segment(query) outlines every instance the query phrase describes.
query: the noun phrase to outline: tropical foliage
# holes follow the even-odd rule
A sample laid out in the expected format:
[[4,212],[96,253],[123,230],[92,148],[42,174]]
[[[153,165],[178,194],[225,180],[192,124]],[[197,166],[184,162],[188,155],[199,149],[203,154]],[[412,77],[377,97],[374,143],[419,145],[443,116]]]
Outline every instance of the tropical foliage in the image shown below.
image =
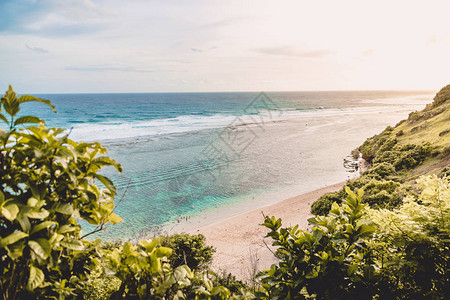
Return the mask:
[[450,295],[449,263],[450,259],[450,187],[448,179],[430,176],[419,178],[417,186],[420,190],[417,199],[411,196],[404,199],[402,204],[396,209],[369,209],[361,201],[363,194],[360,189],[357,196],[347,187],[348,197],[342,205],[334,203],[328,215],[324,217],[318,216],[308,221],[314,225],[310,232],[299,230],[297,226],[281,229],[281,220],[267,217],[263,225],[270,229],[268,236],[274,240],[273,245],[279,247],[276,253],[281,262],[260,274],[263,291],[258,294],[261,298],[276,299],[379,299],[448,299]]
[[301,230],[296,226],[288,228],[281,228],[281,220],[267,217],[263,225],[270,229],[268,236],[274,240],[273,245],[278,247],[276,253],[280,260],[279,265],[272,265],[271,269],[263,272],[260,277],[266,296],[270,299],[304,299],[308,296],[313,296],[317,299],[367,299],[371,297],[373,292],[369,285],[372,280],[375,269],[370,250],[365,243],[364,238],[371,235],[375,229],[365,215],[365,205],[361,204],[362,190],[356,195],[347,187],[348,196],[345,203],[340,206],[336,203],[333,204],[328,216],[311,218],[309,222],[314,225],[310,232]]
[[[0,116],[10,130],[0,129],[0,207],[1,211],[0,228],[0,279],[3,297],[9,299],[22,298],[31,293],[53,295],[60,297],[71,295],[81,287],[89,272],[87,268],[95,262],[87,254],[91,245],[81,239],[81,229],[76,219],[82,219],[92,224],[118,223],[122,219],[113,213],[116,190],[113,183],[107,178],[97,172],[105,166],[112,166],[121,172],[121,166],[113,160],[105,156],[98,156],[107,150],[97,143],[77,143],[69,139],[62,129],[53,128],[49,129],[43,126],[44,121],[36,117],[28,116],[17,117],[22,104],[31,101],[41,102],[55,109],[49,101],[29,96],[18,97],[11,87],[1,100],[1,106],[6,114]],[[26,123],[38,123],[42,125],[18,128]],[[104,188],[99,188],[98,183],[102,184]]]

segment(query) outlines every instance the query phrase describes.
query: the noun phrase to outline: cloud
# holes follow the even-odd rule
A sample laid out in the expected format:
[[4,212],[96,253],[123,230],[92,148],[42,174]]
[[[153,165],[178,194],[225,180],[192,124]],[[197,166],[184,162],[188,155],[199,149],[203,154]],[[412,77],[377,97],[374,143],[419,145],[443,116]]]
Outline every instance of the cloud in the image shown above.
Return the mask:
[[196,52],[200,52],[200,53],[202,52],[211,51],[218,48],[217,46],[212,46],[214,47],[211,47],[205,50],[200,49],[196,48],[191,48],[191,51]]
[[155,70],[137,69],[138,68],[128,67],[106,66],[68,66],[63,69],[70,71],[83,72],[108,72],[112,71],[121,72],[129,72],[148,73],[155,72]]
[[35,47],[29,46],[27,43],[26,48],[33,52],[41,54],[49,53],[49,51],[43,48],[37,47]]
[[69,0],[65,1],[53,0],[32,1],[28,0],[19,0],[17,1],[8,1],[4,2],[0,1],[0,10],[2,13],[2,18],[0,18],[0,33],[13,35],[22,34],[55,37],[63,36],[65,37],[82,34],[90,34],[106,29],[113,15],[106,10],[101,8],[89,0]]
[[298,49],[292,46],[279,46],[275,47],[265,47],[254,49],[252,50],[255,52],[268,55],[272,55],[292,57],[313,58],[321,58],[333,54],[333,51],[327,50],[308,50]]
[[232,25],[238,24],[236,23],[247,20],[252,19],[252,17],[233,17],[231,18],[223,19],[218,21],[207,23],[200,26],[198,27],[201,28],[215,28],[227,26]]

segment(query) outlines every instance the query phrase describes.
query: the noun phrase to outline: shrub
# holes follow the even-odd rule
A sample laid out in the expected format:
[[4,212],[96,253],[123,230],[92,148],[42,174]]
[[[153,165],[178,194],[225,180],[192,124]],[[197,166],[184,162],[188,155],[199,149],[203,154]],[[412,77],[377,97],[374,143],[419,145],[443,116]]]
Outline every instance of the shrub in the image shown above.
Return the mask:
[[450,133],[450,129],[447,129],[439,133],[440,138],[441,137],[449,133]]
[[380,271],[380,277],[377,283],[381,299],[448,299],[450,295],[450,279],[448,275],[448,267],[450,260],[450,187],[448,179],[440,179],[435,176],[428,176],[419,178],[417,185],[420,191],[417,201],[414,197],[406,197],[399,208],[392,210],[370,210],[370,214],[378,229],[370,246],[376,255]]
[[388,126],[383,132],[379,134],[367,139],[359,148],[359,150],[362,154],[363,158],[370,163],[376,155],[376,154],[381,146],[388,140],[394,128],[390,126]]
[[398,158],[394,161],[393,165],[397,171],[408,169],[412,169],[420,164],[427,158],[433,155],[434,151],[434,147],[428,143],[424,143],[421,145],[408,145],[400,147],[396,147],[395,149],[398,154]]
[[173,254],[169,258],[169,262],[172,267],[175,268],[182,265],[186,265],[192,269],[197,269],[205,267],[211,262],[212,256],[215,251],[213,247],[205,245],[205,238],[202,234],[192,235],[183,233],[181,234],[175,234],[162,239],[162,245],[170,248],[173,250]]
[[363,187],[365,194],[363,198],[363,202],[368,204],[372,207],[393,207],[397,206],[400,202],[401,198],[397,192],[397,190],[401,185],[400,183],[392,181],[384,181],[372,180]]
[[377,164],[373,167],[363,173],[362,176],[364,176],[368,177],[372,179],[380,180],[396,178],[396,171],[392,164],[391,164],[384,162],[383,163],[379,163]]
[[[99,155],[107,152],[99,143],[77,143],[69,139],[62,129],[48,129],[43,126],[18,128],[17,126],[29,123],[44,123],[44,121],[34,116],[17,117],[22,104],[31,101],[41,102],[54,108],[50,101],[26,95],[19,98],[11,86],[1,100],[1,106],[9,117],[0,114],[0,119],[8,125],[8,130],[0,129],[0,207],[1,211],[0,226],[0,291],[5,299],[14,299],[28,297],[32,294],[44,294],[48,297],[67,297],[81,291],[83,282],[88,278],[90,270],[96,263],[93,256],[88,255],[91,248],[96,246],[81,239],[81,229],[76,219],[82,219],[92,224],[120,223],[121,218],[113,213],[116,190],[112,181],[97,173],[103,166],[112,166],[121,172],[121,166],[109,157]],[[98,181],[106,187],[102,189],[97,186]]]
[[450,167],[446,167],[439,173],[439,177],[442,178],[446,177],[450,178]]
[[443,87],[436,95],[433,100],[434,100],[432,104],[434,106],[432,107],[436,107],[439,106],[446,102],[450,99],[450,85],[446,85],[448,86]]
[[312,296],[316,299],[371,299],[375,291],[371,288],[370,283],[374,278],[375,270],[370,251],[365,244],[365,238],[371,235],[374,230],[369,219],[364,219],[364,209],[365,205],[361,204],[362,190],[357,196],[346,187],[348,196],[344,204],[340,206],[334,202],[329,216],[308,219],[310,223],[314,225],[310,232],[299,230],[297,226],[286,228],[281,228],[281,220],[267,217],[263,225],[271,231],[266,235],[274,240],[272,245],[278,247],[276,253],[280,259],[279,265],[272,265],[270,269],[259,274],[263,291],[258,297],[270,299],[305,299]]
[[339,203],[341,203],[343,198],[342,194],[343,188],[341,191],[337,192],[326,193],[314,202],[311,206],[311,213],[315,215],[318,215],[323,216],[327,215],[331,207],[334,202]]
[[223,286],[227,288],[232,294],[244,294],[248,293],[249,289],[249,287],[243,282],[239,280],[237,280],[235,276],[229,273],[224,273],[220,274],[216,274],[216,276],[212,280],[215,285],[219,286]]

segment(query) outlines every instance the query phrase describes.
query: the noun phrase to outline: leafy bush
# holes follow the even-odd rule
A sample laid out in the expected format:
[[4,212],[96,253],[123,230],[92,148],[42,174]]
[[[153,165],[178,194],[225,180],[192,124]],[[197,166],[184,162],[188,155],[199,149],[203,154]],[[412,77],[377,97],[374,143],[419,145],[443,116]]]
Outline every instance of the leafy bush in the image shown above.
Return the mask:
[[[383,208],[390,207],[390,208],[398,206],[401,202],[404,192],[401,188],[401,184],[397,182],[398,178],[395,174],[396,174],[394,167],[392,165],[385,163],[377,165],[365,172],[358,178],[347,182],[346,186],[337,192],[333,192],[325,194],[322,196],[311,205],[311,213],[315,215],[324,216],[328,214],[333,202],[340,204],[345,198],[346,193],[345,190],[347,186],[352,190],[363,189],[364,191],[363,203],[367,203],[372,207],[376,207]],[[389,179],[389,180],[382,179],[384,178]]]
[[401,198],[399,189],[402,185],[400,183],[392,181],[384,181],[372,180],[363,187],[365,194],[363,198],[363,203],[367,203],[372,207],[379,207],[383,208],[388,207],[394,207],[398,206],[401,202]]
[[441,178],[445,178],[446,177],[450,178],[450,167],[445,167],[444,170],[443,168],[439,174],[440,179]]
[[[87,252],[91,245],[81,239],[81,230],[76,218],[85,220],[92,224],[118,223],[122,219],[113,213],[116,190],[113,183],[107,178],[97,173],[103,166],[112,166],[121,172],[121,166],[110,158],[97,155],[106,153],[106,149],[97,143],[77,143],[69,139],[62,129],[48,129],[42,126],[18,128],[17,126],[29,123],[45,123],[40,119],[33,116],[17,117],[22,104],[31,101],[41,102],[55,109],[49,101],[26,95],[18,98],[11,86],[0,102],[8,117],[0,113],[0,119],[8,125],[8,130],[0,129],[0,207],[1,211],[0,226],[0,291],[5,299],[14,299],[27,297],[31,294],[44,294],[49,297],[67,297],[81,291],[82,283],[89,275],[90,266],[95,265],[95,261]],[[101,189],[96,185],[97,181],[102,183],[107,189]]]
[[450,188],[449,179],[440,179],[435,176],[420,177],[417,185],[420,190],[417,201],[414,197],[406,197],[399,208],[392,210],[370,210],[370,214],[377,227],[376,233],[371,243],[371,247],[376,255],[380,271],[379,288],[380,298],[387,299],[450,299],[450,279],[448,275],[448,268],[450,261]]
[[[309,219],[314,226],[310,232],[298,230],[298,226],[281,228],[281,219],[266,218],[264,225],[271,230],[268,235],[274,240],[273,245],[279,247],[276,253],[280,258],[280,262],[259,275],[261,279],[264,291],[258,295],[262,298],[275,299],[440,299],[450,299],[450,278],[448,274],[448,266],[450,262],[450,183],[448,178],[440,178],[432,176],[418,178],[417,184],[419,194],[402,199],[402,204],[393,210],[383,209],[367,209],[361,202],[363,193],[358,193],[358,197],[351,193],[343,205],[333,204],[328,216]],[[390,188],[379,190],[386,193]]]
[[247,295],[247,297],[253,298],[251,293],[249,291],[249,286],[247,285],[243,282],[239,280],[237,280],[235,276],[230,273],[221,273],[223,274],[218,274],[213,278],[213,282],[215,285],[222,286],[226,287],[231,293],[237,295],[241,294],[243,295]]
[[373,167],[363,173],[362,176],[365,176],[372,179],[379,180],[388,180],[397,179],[396,174],[397,173],[393,165],[385,162],[383,162],[377,164]]
[[362,190],[358,191],[358,197],[346,187],[348,195],[345,203],[340,206],[334,202],[328,216],[308,219],[310,223],[314,225],[310,232],[299,230],[298,225],[290,228],[281,228],[281,220],[267,217],[263,225],[271,230],[266,236],[273,239],[273,246],[278,247],[276,253],[280,259],[279,265],[272,265],[270,269],[258,274],[264,291],[258,294],[261,298],[276,299],[305,299],[309,296],[318,299],[371,299],[375,292],[370,286],[370,282],[374,279],[375,270],[370,251],[365,243],[365,238],[373,234],[374,228],[369,220],[364,217],[365,204],[361,204]]
[[432,106],[435,107],[439,106],[446,102],[450,99],[450,85],[446,85],[448,86],[443,87],[436,95],[433,100]]
[[397,171],[411,169],[419,165],[427,158],[435,154],[434,147],[428,143],[424,143],[420,145],[408,145],[400,147],[397,147],[393,150],[398,154],[398,158],[394,161],[393,165]]
[[215,251],[212,246],[205,246],[205,238],[202,234],[196,235],[191,235],[183,233],[184,234],[175,234],[162,239],[162,245],[170,248],[173,250],[173,254],[169,258],[169,262],[172,267],[175,268],[182,265],[186,265],[192,269],[198,269],[202,267],[206,267],[212,260],[212,256]]
[[363,158],[370,163],[372,161],[380,147],[388,140],[394,128],[390,126],[388,126],[383,132],[379,134],[367,139],[359,148]]
[[315,215],[318,215],[323,216],[327,215],[331,207],[334,202],[339,203],[343,202],[342,201],[345,197],[345,193],[344,189],[343,189],[338,192],[335,192],[327,193],[322,196],[314,202],[311,206],[311,213]]

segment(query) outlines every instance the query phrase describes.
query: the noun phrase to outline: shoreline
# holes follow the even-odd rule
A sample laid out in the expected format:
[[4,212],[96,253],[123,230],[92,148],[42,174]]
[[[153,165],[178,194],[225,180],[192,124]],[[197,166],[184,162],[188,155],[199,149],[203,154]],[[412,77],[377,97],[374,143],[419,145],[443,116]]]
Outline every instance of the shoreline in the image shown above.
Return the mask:
[[[181,196],[187,198],[187,205],[179,209],[169,200],[167,207],[162,205],[173,187],[169,183],[157,185],[144,184],[155,179],[142,161],[155,151],[157,145],[161,145],[165,147],[177,145],[178,139],[153,140],[138,139],[139,147],[131,146],[136,156],[130,157],[122,140],[111,149],[117,160],[126,160],[123,166],[132,171],[118,177],[118,187],[123,189],[133,177],[130,192],[137,197],[136,201],[124,201],[122,207],[116,211],[125,219],[124,223],[109,229],[111,236],[118,236],[131,239],[145,235],[151,236],[156,232],[164,233],[195,232],[199,228],[222,221],[234,216],[240,216],[246,212],[257,210],[285,200],[354,177],[343,167],[343,161],[355,147],[361,145],[367,137],[377,133],[390,124],[394,124],[405,117],[417,104],[400,104],[393,106],[372,107],[350,110],[321,111],[313,114],[303,114],[302,117],[285,115],[285,122],[265,122],[263,128],[255,124],[237,127],[242,138],[251,141],[241,154],[239,162],[220,169],[220,180],[213,180],[206,174],[198,180],[211,180],[199,186],[199,194],[187,194],[188,189]],[[192,135],[192,139],[182,145],[183,155],[173,161],[168,169],[177,171],[192,167],[189,163],[184,166],[185,161],[190,162],[203,153],[199,145],[204,138],[210,138],[209,133],[202,135]],[[147,196],[139,198],[142,194],[149,195],[156,195],[156,191],[161,202],[148,201]],[[168,156],[168,151],[162,152],[163,158]]]
[[233,216],[221,221],[195,228],[185,231],[189,234],[204,234],[207,244],[213,246],[217,251],[214,253],[211,267],[214,271],[219,273],[224,272],[231,273],[240,280],[249,281],[259,271],[270,268],[271,264],[276,263],[276,259],[270,249],[271,240],[264,238],[268,230],[259,224],[263,223],[264,219],[263,215],[268,216],[274,216],[282,219],[282,226],[286,227],[298,224],[300,229],[307,229],[308,225],[307,220],[312,216],[310,212],[310,205],[321,196],[326,193],[336,191],[343,187],[346,182],[344,181],[295,196],[274,204]]

